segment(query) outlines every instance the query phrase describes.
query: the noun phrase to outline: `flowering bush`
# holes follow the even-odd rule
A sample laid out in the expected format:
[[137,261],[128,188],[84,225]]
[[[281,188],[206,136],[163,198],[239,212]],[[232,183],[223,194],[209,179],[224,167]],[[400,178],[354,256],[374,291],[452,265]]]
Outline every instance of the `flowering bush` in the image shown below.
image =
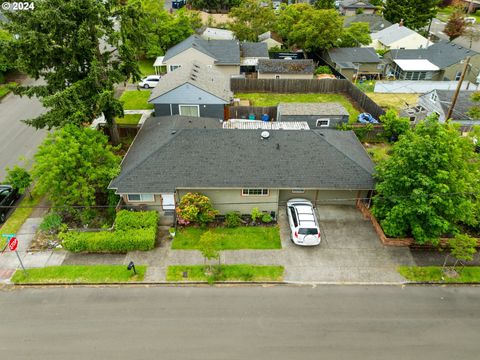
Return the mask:
[[195,223],[198,223],[203,226],[208,223],[213,221],[218,213],[218,211],[214,209],[209,198],[207,196],[197,193],[186,193],[182,198],[179,205],[176,210],[178,217],[183,221]]

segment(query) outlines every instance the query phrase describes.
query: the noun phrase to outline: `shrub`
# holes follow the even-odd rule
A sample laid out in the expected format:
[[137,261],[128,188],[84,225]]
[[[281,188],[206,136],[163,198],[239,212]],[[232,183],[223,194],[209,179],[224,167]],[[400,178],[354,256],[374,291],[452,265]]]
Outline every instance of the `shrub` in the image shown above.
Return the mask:
[[214,209],[209,198],[207,196],[197,193],[186,193],[182,198],[179,205],[176,210],[178,216],[185,221],[198,223],[202,225],[206,225],[208,223],[213,221],[218,213],[218,211]]
[[15,165],[12,169],[6,168],[7,173],[6,182],[18,190],[19,193],[22,194],[29,188],[32,182],[31,175],[25,169]]
[[263,213],[257,208],[253,208],[251,214],[252,221],[255,222],[262,217]]
[[273,219],[271,215],[267,213],[265,213],[263,214],[261,219],[263,223],[268,223],[272,222]]
[[225,223],[227,227],[232,228],[238,227],[241,223],[241,216],[239,212],[237,212],[233,211],[235,212],[230,212],[226,214],[226,218]]
[[324,65],[322,66],[318,66],[315,70],[314,74],[316,75],[323,74],[332,74],[332,71],[329,66]]
[[157,228],[158,220],[158,212],[154,211],[135,212],[126,210],[122,210],[117,213],[115,224],[115,229],[118,231],[125,231],[133,229],[150,228]]
[[55,213],[50,213],[45,216],[42,222],[39,227],[40,230],[45,233],[49,233],[52,234],[58,232],[62,225],[62,218],[59,214]]
[[406,132],[410,129],[410,119],[406,118],[399,117],[394,110],[388,110],[385,115],[380,115],[380,120],[383,124],[386,138],[392,141],[397,141],[398,137]]

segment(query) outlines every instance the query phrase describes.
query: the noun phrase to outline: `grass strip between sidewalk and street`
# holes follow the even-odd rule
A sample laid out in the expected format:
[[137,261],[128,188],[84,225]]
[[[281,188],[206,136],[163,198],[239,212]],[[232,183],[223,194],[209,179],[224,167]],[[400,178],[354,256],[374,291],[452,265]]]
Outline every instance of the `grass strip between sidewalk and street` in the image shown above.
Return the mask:
[[217,240],[216,245],[218,250],[258,249],[281,249],[281,243],[279,230],[278,226],[272,227],[246,227],[228,228],[220,227],[208,229],[189,227],[178,230],[172,244],[172,249],[198,249],[198,245],[202,234],[207,231],[213,232]]
[[[179,265],[169,266],[167,270],[166,281],[206,281],[210,282],[225,281],[281,281],[283,278],[283,274],[284,270],[283,266],[266,266],[242,264],[236,265],[212,265],[212,275],[206,275],[206,266],[202,265]],[[185,271],[187,276],[188,277],[183,277]]]
[[434,282],[457,283],[469,283],[480,282],[480,266],[467,266],[462,269],[461,266],[457,267],[459,277],[449,277],[444,274],[441,266],[428,266],[424,267],[408,266],[400,266],[397,271],[409,281],[422,282]]
[[11,280],[14,284],[35,283],[101,283],[132,282],[144,280],[146,270],[146,266],[136,265],[137,276],[133,274],[133,270],[128,270],[126,265],[66,265],[62,266],[53,266],[42,268],[37,268],[27,269],[27,274],[22,270],[17,270]]
[[41,196],[36,196],[31,198],[27,193],[20,202],[16,206],[16,208],[3,225],[1,226],[0,231],[1,234],[17,234],[22,226],[32,213],[35,207],[39,204],[41,200]]

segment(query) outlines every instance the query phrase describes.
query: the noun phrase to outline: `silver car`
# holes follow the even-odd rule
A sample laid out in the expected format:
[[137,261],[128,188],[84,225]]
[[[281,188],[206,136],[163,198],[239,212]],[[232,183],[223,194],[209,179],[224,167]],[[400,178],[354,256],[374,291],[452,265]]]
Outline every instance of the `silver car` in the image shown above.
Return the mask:
[[150,75],[142,79],[138,85],[141,87],[146,89],[155,87],[158,83],[161,77],[160,75]]
[[321,236],[319,224],[315,214],[315,210],[311,202],[306,199],[292,199],[287,202],[287,212],[291,233],[290,237],[293,242],[298,245],[311,246],[319,245],[321,241]]

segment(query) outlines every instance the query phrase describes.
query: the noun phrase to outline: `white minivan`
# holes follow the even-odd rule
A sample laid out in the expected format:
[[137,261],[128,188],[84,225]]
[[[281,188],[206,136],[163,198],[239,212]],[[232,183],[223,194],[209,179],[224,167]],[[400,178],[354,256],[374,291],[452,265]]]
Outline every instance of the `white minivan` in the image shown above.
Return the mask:
[[147,89],[155,87],[158,83],[161,77],[160,75],[149,75],[141,80],[138,85],[143,88]]
[[310,201],[306,199],[292,199],[287,202],[287,214],[291,232],[290,238],[295,244],[305,246],[312,246],[319,245],[321,241],[321,236],[319,224],[316,216],[314,207]]

